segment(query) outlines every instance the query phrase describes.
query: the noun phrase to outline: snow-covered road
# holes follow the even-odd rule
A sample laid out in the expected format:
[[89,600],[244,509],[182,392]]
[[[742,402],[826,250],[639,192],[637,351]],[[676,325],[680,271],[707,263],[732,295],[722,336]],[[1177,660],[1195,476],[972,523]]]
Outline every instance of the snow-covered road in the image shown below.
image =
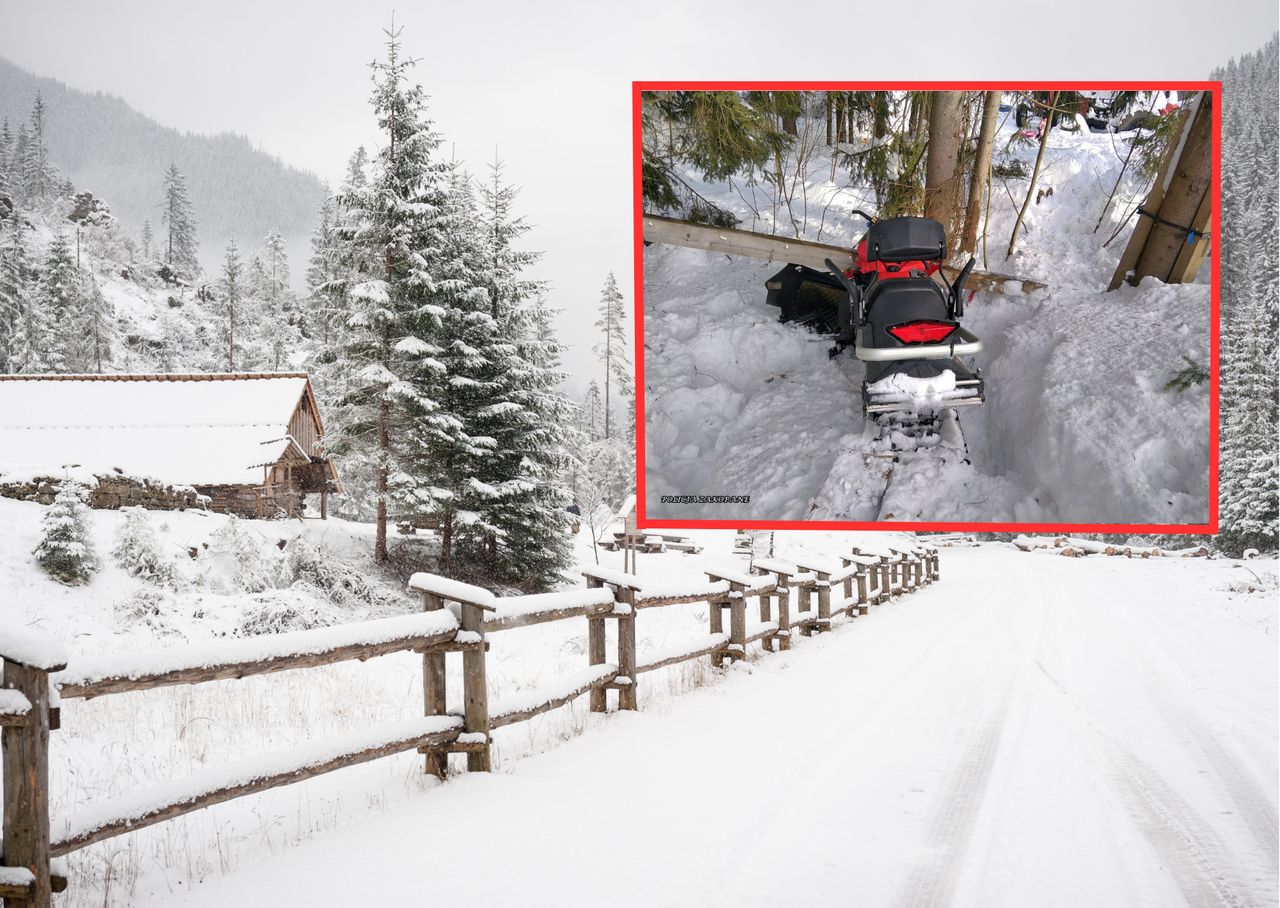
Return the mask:
[[1228,576],[1220,562],[1068,558],[985,546],[942,552],[942,581],[782,654],[759,656],[703,688],[636,713],[594,719],[584,733],[543,754],[510,762],[498,774],[462,776],[428,794],[182,894],[165,892],[148,905],[272,904],[671,905],[1218,906],[1273,905],[1277,898],[1277,654],[1273,606],[1253,615],[1213,588]]

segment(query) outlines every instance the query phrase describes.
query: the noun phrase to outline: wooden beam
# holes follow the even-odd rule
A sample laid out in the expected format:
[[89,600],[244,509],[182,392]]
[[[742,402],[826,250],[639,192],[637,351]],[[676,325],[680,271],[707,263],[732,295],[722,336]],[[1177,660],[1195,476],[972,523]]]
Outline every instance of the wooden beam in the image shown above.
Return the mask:
[[[853,267],[854,259],[850,248],[729,228],[722,228],[653,215],[645,215],[643,221],[645,242],[681,246],[782,264],[796,264],[827,272],[825,259],[829,258],[838,266],[845,269]],[[976,270],[971,273],[966,285],[967,289],[982,292],[1003,293],[1008,284],[1024,293],[1030,293],[1045,287],[1043,283],[1004,274]],[[948,281],[954,281],[958,271],[945,265],[942,270]]]
[[599,677],[534,706],[497,714],[491,717],[490,727],[495,729],[518,723],[558,708],[589,692],[602,691],[619,676],[616,670],[604,674]]
[[455,629],[427,635],[413,634],[374,644],[364,643],[345,645],[318,653],[290,654],[258,660],[225,662],[211,665],[145,673],[113,675],[82,683],[58,684],[61,698],[87,698],[110,694],[144,690],[163,686],[200,683],[217,680],[238,679],[255,675],[326,665],[349,660],[364,660],[406,650],[425,651],[451,643],[456,635]]
[[121,814],[91,828],[68,834],[52,843],[52,855],[62,856],[91,844],[190,813],[208,806],[307,779],[346,767],[366,762],[396,753],[443,745],[456,739],[461,731],[461,723],[456,721],[446,730],[392,736],[388,739],[340,753],[320,762],[304,762],[311,752],[309,744],[297,748],[298,764],[233,784],[212,786],[201,789],[197,784],[188,796],[179,801],[152,805],[138,810],[122,809]]

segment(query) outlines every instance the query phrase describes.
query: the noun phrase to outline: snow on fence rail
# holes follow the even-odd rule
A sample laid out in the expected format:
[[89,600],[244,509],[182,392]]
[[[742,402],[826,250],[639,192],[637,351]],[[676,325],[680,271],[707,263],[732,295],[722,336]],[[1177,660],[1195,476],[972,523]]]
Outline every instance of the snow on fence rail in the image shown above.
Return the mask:
[[[790,648],[793,628],[805,636],[829,629],[834,615],[852,616],[939,577],[936,549],[915,546],[904,549],[855,550],[837,560],[795,553],[791,560],[757,560],[751,570],[707,568],[706,582],[654,583],[624,572],[592,567],[582,571],[588,588],[533,596],[499,597],[482,588],[426,573],[414,574],[408,585],[422,596],[423,613],[295,633],[69,661],[61,646],[46,634],[0,629],[0,657],[4,671],[0,697],[0,732],[3,736],[3,859],[0,868],[0,895],[7,903],[46,908],[67,882],[56,858],[99,841],[219,803],[411,749],[424,754],[426,772],[445,777],[450,753],[465,753],[469,771],[489,771],[491,731],[532,718],[588,695],[593,712],[606,712],[608,690],[616,691],[618,710],[637,709],[638,675],[706,656],[716,665],[746,657],[748,644],[760,642],[766,651]],[[195,684],[376,657],[402,651],[420,653],[423,666],[423,716],[217,767],[95,804],[53,824],[49,815],[48,752],[49,733],[59,727],[58,698],[90,698],[177,684]],[[583,670],[542,689],[512,696],[489,706],[486,676],[486,633],[575,618],[588,622],[588,664]],[[643,609],[707,602],[709,634],[641,657],[636,653],[636,620]],[[462,654],[463,715],[448,713],[446,654]],[[616,659],[608,661],[606,621],[617,621]],[[755,597],[760,620],[747,624],[747,605]]]

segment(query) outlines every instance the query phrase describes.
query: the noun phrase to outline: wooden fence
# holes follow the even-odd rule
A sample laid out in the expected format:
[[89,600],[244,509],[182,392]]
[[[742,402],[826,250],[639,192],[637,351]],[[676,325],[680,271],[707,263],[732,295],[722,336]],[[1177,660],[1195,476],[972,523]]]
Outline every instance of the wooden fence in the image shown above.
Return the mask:
[[[745,658],[749,644],[759,642],[765,651],[790,649],[794,630],[805,636],[829,630],[837,616],[853,616],[940,577],[937,550],[920,546],[907,549],[855,549],[840,559],[797,557],[790,561],[756,559],[752,572],[707,568],[705,584],[656,584],[622,572],[593,568],[583,571],[587,589],[540,595],[499,598],[484,589],[430,574],[415,574],[409,584],[422,598],[423,613],[302,632],[82,660],[72,667],[56,642],[30,632],[0,631],[3,685],[0,689],[0,734],[3,740],[3,839],[0,843],[0,896],[7,905],[44,908],[67,883],[60,857],[86,846],[212,805],[392,754],[414,750],[424,754],[426,772],[444,778],[450,753],[464,753],[469,771],[489,771],[491,732],[589,696],[591,711],[604,712],[611,689],[621,710],[636,710],[639,675],[700,657],[717,664]],[[61,699],[99,697],[172,685],[201,683],[372,658],[404,650],[422,654],[424,716],[203,771],[183,780],[121,795],[52,823],[49,810],[49,737],[59,726]],[[587,621],[589,661],[585,671],[545,689],[490,706],[486,676],[487,634],[561,620]],[[708,603],[708,634],[661,652],[637,654],[636,622],[642,610],[701,602]],[[448,712],[446,657],[453,652],[462,655],[462,711]],[[606,624],[616,622],[616,655],[608,662]],[[749,600],[756,599],[757,620],[748,622]]]

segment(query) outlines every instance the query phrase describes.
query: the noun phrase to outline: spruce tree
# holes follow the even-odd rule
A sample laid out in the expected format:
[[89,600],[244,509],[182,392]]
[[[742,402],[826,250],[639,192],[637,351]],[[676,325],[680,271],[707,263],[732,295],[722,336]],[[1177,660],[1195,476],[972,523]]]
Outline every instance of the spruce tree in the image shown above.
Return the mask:
[[28,312],[30,307],[30,279],[23,236],[24,220],[15,209],[10,218],[0,218],[0,373],[15,373],[29,371],[35,351],[27,327]]
[[236,372],[239,349],[238,340],[244,327],[243,280],[243,268],[237,243],[232,239],[225,250],[219,288],[220,301],[218,317],[220,346],[224,352],[224,363],[227,372]]
[[623,298],[614,276],[611,271],[602,292],[598,319],[594,326],[603,333],[603,340],[593,348],[605,368],[603,412],[604,438],[612,438],[611,417],[614,396],[624,398],[632,392],[633,379],[626,341],[626,315]]
[[90,512],[87,504],[88,494],[84,486],[74,480],[67,480],[60,485],[53,502],[43,516],[42,538],[34,552],[38,564],[52,579],[67,585],[81,585],[89,582],[99,565],[92,543],[90,528]]
[[45,201],[53,196],[56,182],[56,172],[49,162],[45,132],[47,110],[41,95],[37,93],[30,118],[27,147],[22,162],[22,178],[28,200]]
[[152,227],[149,220],[144,220],[141,237],[142,251],[142,256],[144,261],[151,261],[154,249],[154,236]]
[[11,183],[12,179],[11,174],[14,140],[7,116],[0,120],[0,196],[4,196],[12,202],[13,191]]
[[491,493],[476,504],[479,518],[474,525],[492,528],[484,555],[496,577],[538,588],[551,584],[572,561],[567,509],[572,499],[567,485],[573,454],[582,444],[575,426],[577,410],[558,388],[565,376],[559,363],[563,347],[554,336],[543,282],[530,279],[524,273],[541,254],[517,248],[516,243],[530,228],[513,210],[518,189],[503,182],[501,161],[494,161],[488,182],[480,187],[480,212],[484,246],[480,277],[487,292],[493,331],[480,386],[481,405],[472,413],[473,435],[495,439],[491,455],[480,460],[478,478]]
[[82,363],[84,290],[75,259],[75,252],[67,235],[60,232],[54,236],[42,267],[28,321],[37,329],[32,333],[42,341],[37,344],[44,369],[55,372],[75,371]]
[[199,273],[198,251],[196,239],[196,222],[193,208],[189,199],[185,177],[175,164],[171,164],[165,173],[162,206],[162,221],[167,231],[164,241],[165,245],[163,259],[177,275],[187,280],[194,279]]
[[408,510],[428,509],[439,500],[433,488],[420,480],[406,447],[419,430],[418,420],[439,408],[431,396],[419,393],[419,383],[437,380],[440,348],[418,333],[436,333],[442,315],[425,297],[436,288],[433,268],[439,257],[440,231],[436,223],[446,189],[443,166],[432,158],[441,141],[426,113],[426,97],[420,86],[409,85],[407,76],[414,62],[401,56],[399,29],[387,34],[387,60],[373,64],[372,106],[386,141],[373,164],[373,175],[365,184],[351,183],[338,200],[344,211],[339,229],[346,256],[357,272],[348,294],[350,309],[341,328],[342,341],[329,382],[336,405],[332,423],[340,428],[325,440],[327,448],[343,458],[349,493],[374,511],[376,526],[374,557],[379,563],[387,560],[387,521],[391,507],[398,505]]

